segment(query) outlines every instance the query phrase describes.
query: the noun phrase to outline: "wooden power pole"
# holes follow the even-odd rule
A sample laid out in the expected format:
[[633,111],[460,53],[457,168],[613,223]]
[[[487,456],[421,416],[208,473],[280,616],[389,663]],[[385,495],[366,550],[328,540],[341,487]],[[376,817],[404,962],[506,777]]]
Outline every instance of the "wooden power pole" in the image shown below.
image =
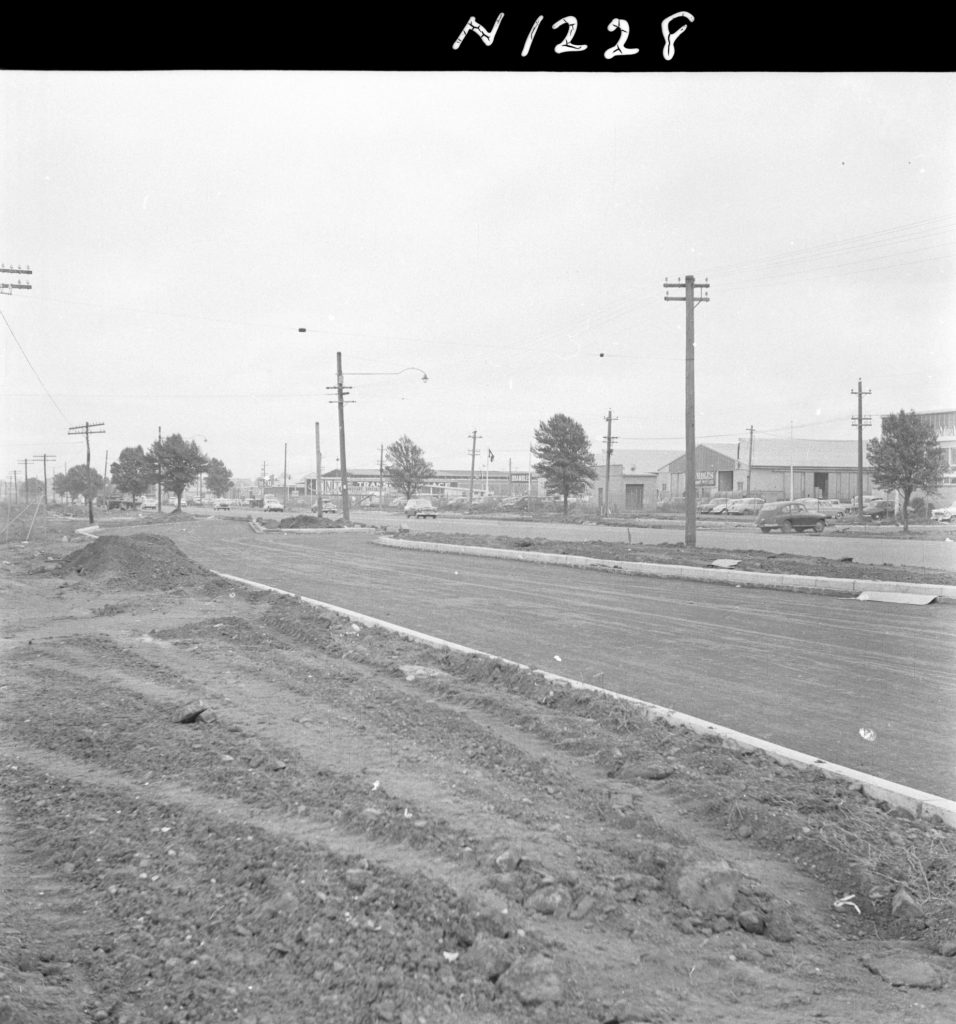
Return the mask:
[[665,289],[683,287],[685,295],[665,295],[665,301],[681,301],[685,304],[685,547],[696,547],[696,469],[694,353],[694,310],[697,303],[709,301],[709,297],[696,295],[695,290],[709,288],[709,283],[695,284],[694,275],[686,275],[684,282],[664,283]]

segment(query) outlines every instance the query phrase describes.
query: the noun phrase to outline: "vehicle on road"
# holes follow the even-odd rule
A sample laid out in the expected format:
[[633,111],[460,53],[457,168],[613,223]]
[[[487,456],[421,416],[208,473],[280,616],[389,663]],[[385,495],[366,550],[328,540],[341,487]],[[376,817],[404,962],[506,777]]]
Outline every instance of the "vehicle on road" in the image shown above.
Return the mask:
[[711,498],[704,502],[699,504],[697,510],[701,514],[719,514],[718,510],[722,509],[726,511],[727,502],[727,498]]
[[433,518],[437,518],[437,509],[429,499],[414,498],[405,503],[404,511],[406,518],[425,518],[429,517]]
[[810,510],[803,502],[784,502],[765,503],[757,514],[756,525],[764,534],[778,528],[784,533],[812,531],[820,533],[825,529],[826,517],[824,513]]
[[939,522],[948,523],[956,520],[956,504],[943,508],[933,509],[931,515],[932,521]]
[[140,503],[139,507],[140,511],[156,511],[158,507],[157,499],[150,497],[144,497]]
[[225,498],[217,498],[214,502],[212,507],[214,511],[226,510],[230,510],[233,506],[231,499]]
[[756,514],[766,502],[764,498],[753,496],[749,496],[743,498],[730,500],[728,507],[728,514],[733,515]]
[[[323,501],[321,510],[323,515],[326,514],[334,514],[338,512],[338,509],[336,505],[330,501]],[[317,514],[319,510],[318,503],[316,503],[311,506],[311,512]]]
[[106,506],[108,510],[129,510],[135,508],[135,503],[132,499],[119,496],[111,496],[107,499]]
[[263,510],[269,512],[284,512],[284,506],[282,502],[275,497],[270,495],[265,497],[263,504]]

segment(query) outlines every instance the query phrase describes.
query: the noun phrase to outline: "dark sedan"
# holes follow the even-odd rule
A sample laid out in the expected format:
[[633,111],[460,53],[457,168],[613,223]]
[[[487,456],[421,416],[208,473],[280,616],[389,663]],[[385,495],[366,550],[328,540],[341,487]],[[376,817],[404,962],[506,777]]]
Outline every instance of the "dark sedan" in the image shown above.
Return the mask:
[[784,533],[811,531],[821,533],[825,528],[827,518],[824,514],[810,510],[803,502],[775,502],[763,505],[757,515],[756,525],[762,532],[767,533],[774,529],[779,529]]

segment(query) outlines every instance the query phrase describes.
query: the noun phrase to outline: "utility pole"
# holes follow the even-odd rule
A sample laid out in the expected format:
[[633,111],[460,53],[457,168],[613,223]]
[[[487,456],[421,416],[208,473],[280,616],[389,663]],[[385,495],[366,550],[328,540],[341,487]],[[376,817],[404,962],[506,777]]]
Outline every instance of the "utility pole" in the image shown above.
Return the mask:
[[681,301],[685,303],[685,479],[685,547],[696,547],[696,464],[694,372],[694,310],[697,303],[709,301],[709,297],[703,295],[695,296],[695,289],[709,288],[709,283],[695,284],[694,275],[686,275],[683,283],[664,283],[665,289],[683,287],[685,292],[683,296],[665,294],[665,301]]
[[95,429],[106,426],[102,423],[92,423],[87,422],[83,425],[69,428],[68,435],[84,434],[86,439],[87,492],[87,498],[89,522],[92,526],[94,521],[93,510],[93,494],[90,455],[90,442],[89,438],[91,433],[105,433],[105,429]]
[[862,380],[858,378],[858,386],[856,390],[851,390],[851,394],[856,395],[858,400],[857,416],[852,420],[853,425],[857,426],[858,431],[857,460],[857,499],[858,505],[857,514],[861,523],[863,518],[863,426],[871,424],[871,418],[863,415],[863,396],[872,394],[869,390],[864,392],[862,388]]
[[612,452],[612,443],[618,439],[611,436],[611,424],[616,418],[612,416],[610,408],[606,418],[607,426],[606,451],[605,482],[603,508],[602,512],[606,518],[609,514],[610,503],[609,498],[610,468],[610,460]]
[[288,501],[287,466],[287,441],[284,445],[283,478],[284,504],[287,505]]
[[476,452],[476,444],[478,437],[476,429],[470,436],[472,440],[470,477],[469,490],[469,508],[471,507],[473,499],[475,462]]
[[746,490],[747,496],[750,496],[753,459],[754,428],[752,424],[749,428],[749,439],[750,437],[748,460],[747,481]]
[[346,459],[345,427],[344,414],[345,394],[350,390],[344,386],[341,351],[336,354],[337,364],[336,384],[334,388],[337,397],[339,428],[340,465],[342,508],[343,519],[346,524],[350,524],[350,505]]
[[384,463],[384,445],[380,445],[380,455],[379,478],[379,510],[381,510],[383,506],[383,485]]
[[29,459],[23,458],[24,474],[24,503],[29,505],[29,479],[27,467]]
[[320,428],[318,420],[315,423],[315,447],[316,469],[316,485],[315,490],[317,509],[317,515],[322,516],[321,466]]
[[45,507],[48,507],[48,496],[47,473],[46,465],[48,461],[50,462],[54,461],[55,456],[47,454],[41,454],[43,455],[34,456],[32,461],[43,461],[44,503]]
[[157,456],[157,513],[162,512],[162,492],[163,488],[162,479],[162,466],[161,459],[162,433],[161,426],[158,429]]

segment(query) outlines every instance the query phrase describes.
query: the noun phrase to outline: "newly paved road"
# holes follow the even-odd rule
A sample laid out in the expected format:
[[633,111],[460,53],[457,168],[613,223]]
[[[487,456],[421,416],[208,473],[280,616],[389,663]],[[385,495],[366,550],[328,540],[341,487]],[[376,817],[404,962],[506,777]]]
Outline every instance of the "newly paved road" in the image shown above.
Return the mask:
[[[956,605],[900,606],[831,597],[614,575],[555,566],[491,560],[381,547],[365,531],[326,531],[316,534],[254,534],[245,523],[209,519],[174,537],[186,553],[209,568],[265,583],[504,657],[651,701],[852,768],[954,800],[956,792]],[[873,741],[862,738],[860,729],[875,733]]]

